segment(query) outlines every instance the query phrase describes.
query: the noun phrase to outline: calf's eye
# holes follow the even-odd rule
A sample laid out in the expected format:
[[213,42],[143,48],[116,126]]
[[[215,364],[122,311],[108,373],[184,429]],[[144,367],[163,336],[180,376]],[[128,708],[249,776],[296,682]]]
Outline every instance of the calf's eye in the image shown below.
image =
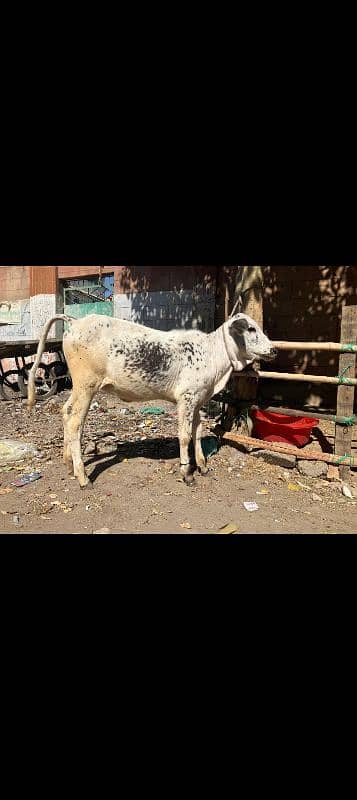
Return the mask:
[[248,332],[253,333],[257,332],[255,331],[257,330],[253,327],[249,327],[248,330]]

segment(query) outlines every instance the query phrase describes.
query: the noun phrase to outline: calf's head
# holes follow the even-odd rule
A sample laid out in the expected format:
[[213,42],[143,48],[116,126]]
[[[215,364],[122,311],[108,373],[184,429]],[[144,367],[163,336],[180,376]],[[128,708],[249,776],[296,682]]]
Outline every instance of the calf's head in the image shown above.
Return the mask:
[[257,359],[267,361],[275,359],[278,353],[268,338],[263,332],[257,323],[250,317],[242,313],[239,313],[231,318],[228,323],[229,329],[229,333],[233,340],[237,348],[237,356],[247,362],[251,362]]

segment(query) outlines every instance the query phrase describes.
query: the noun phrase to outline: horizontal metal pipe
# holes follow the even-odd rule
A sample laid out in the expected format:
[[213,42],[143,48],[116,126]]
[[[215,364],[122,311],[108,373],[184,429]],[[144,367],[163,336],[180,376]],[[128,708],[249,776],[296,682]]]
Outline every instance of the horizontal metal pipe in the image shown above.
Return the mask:
[[344,353],[350,352],[353,353],[357,353],[357,344],[348,344],[329,342],[304,342],[282,341],[272,341],[272,345],[277,349],[283,351],[291,350],[306,351],[314,350],[327,351],[332,351]]
[[[315,383],[322,383],[338,385],[342,385],[357,386],[357,378],[348,378],[344,375],[341,380],[339,377],[321,376],[305,374],[271,372],[259,371],[257,373],[258,377],[268,379],[291,381],[300,381]],[[235,373],[235,376],[244,375],[244,373]]]

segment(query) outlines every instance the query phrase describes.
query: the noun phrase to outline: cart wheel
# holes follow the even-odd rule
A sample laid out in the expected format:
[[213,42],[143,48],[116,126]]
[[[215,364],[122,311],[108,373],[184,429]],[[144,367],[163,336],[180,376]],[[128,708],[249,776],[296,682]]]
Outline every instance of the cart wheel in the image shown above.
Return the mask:
[[[58,382],[58,378],[52,366],[46,365],[41,363],[38,368],[35,381],[36,397],[36,401],[47,401],[57,393]],[[21,394],[23,398],[27,398],[28,394],[28,379],[29,369],[23,368],[21,372],[18,376],[18,383]],[[38,374],[40,370],[42,374]]]
[[57,380],[57,392],[63,390],[67,387],[68,379],[68,369],[66,364],[62,362],[54,362],[50,367],[50,377],[53,381]]
[[4,400],[9,401],[15,399],[19,394],[20,389],[19,384],[19,375],[18,370],[9,370],[0,375],[0,395]]

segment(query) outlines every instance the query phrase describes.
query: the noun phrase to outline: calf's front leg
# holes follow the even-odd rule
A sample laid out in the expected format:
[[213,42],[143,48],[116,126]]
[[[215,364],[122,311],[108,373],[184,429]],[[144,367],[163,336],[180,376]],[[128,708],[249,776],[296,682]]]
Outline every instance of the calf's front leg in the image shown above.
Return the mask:
[[194,413],[193,424],[193,441],[195,449],[195,455],[196,463],[201,475],[205,475],[208,473],[208,469],[206,465],[206,460],[203,453],[201,440],[202,434],[202,426],[200,414],[200,408],[196,408]]

